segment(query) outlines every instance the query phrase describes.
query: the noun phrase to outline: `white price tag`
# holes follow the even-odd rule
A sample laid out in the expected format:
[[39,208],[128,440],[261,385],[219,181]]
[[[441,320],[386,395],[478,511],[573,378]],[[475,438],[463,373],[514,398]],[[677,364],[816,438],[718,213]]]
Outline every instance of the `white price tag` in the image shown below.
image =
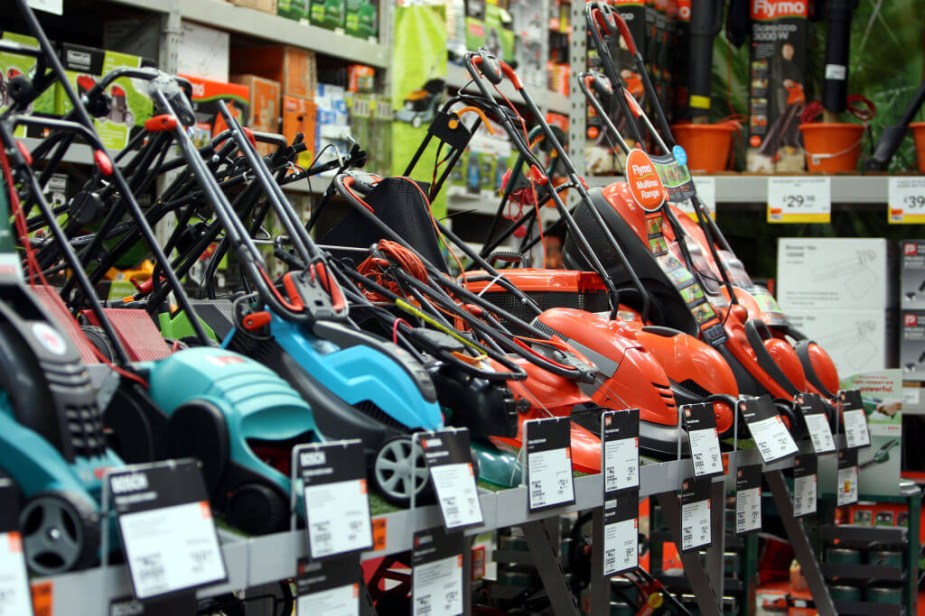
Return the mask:
[[811,474],[806,476],[798,477],[794,478],[794,493],[793,498],[794,516],[799,517],[816,513],[817,489],[817,474]]
[[837,507],[853,504],[858,501],[858,467],[856,465],[845,468],[839,468],[837,472]]
[[530,510],[573,501],[574,497],[572,485],[572,465],[568,449],[562,448],[528,454],[527,463],[528,467]]
[[471,463],[459,463],[431,467],[430,472],[444,517],[446,528],[451,529],[481,523],[483,519]]
[[702,500],[682,505],[681,523],[682,543],[682,550],[686,551],[711,543],[711,518],[710,513],[711,509],[709,500]]
[[831,218],[831,179],[827,177],[809,177],[792,176],[788,177],[768,177],[767,222],[772,223],[829,223]]
[[33,614],[31,597],[27,574],[21,537],[18,532],[0,533],[0,616],[29,616]]
[[736,492],[736,532],[740,534],[746,533],[761,528],[761,492],[760,488],[751,488],[744,490],[740,490]]
[[860,448],[870,446],[870,437],[868,427],[866,414],[864,410],[847,410],[843,412],[843,417],[847,448]]
[[413,567],[413,616],[454,616],[463,613],[463,602],[462,597],[463,585],[462,556],[457,555]]
[[688,431],[695,476],[722,474],[723,470],[722,458],[717,433],[715,428]]
[[317,615],[332,616],[359,616],[359,584],[349,584],[298,597],[296,612],[298,616],[313,616]]
[[307,527],[312,557],[319,558],[342,553],[370,548],[372,543],[369,506],[366,479],[361,479],[306,486],[304,492],[306,507]]
[[120,515],[118,519],[136,598],[143,599],[184,589],[202,586],[225,579],[225,570],[208,502],[202,501]]
[[604,446],[604,462],[605,492],[612,492],[639,486],[639,473],[638,469],[639,453],[638,438],[628,438],[614,441],[605,441]]
[[57,15],[63,15],[63,0],[28,0],[28,5],[33,9]]
[[631,519],[608,524],[604,527],[604,575],[609,576],[638,566],[638,519]]
[[770,417],[747,425],[765,464],[769,463],[780,459],[798,452],[798,448],[791,435],[778,414]]
[[909,178],[897,177],[890,177],[888,184],[888,192],[889,222],[893,224],[925,224],[925,177],[913,177]]
[[813,449],[818,454],[835,452],[835,445],[828,419],[825,414],[813,413],[804,415],[807,431],[809,432]]

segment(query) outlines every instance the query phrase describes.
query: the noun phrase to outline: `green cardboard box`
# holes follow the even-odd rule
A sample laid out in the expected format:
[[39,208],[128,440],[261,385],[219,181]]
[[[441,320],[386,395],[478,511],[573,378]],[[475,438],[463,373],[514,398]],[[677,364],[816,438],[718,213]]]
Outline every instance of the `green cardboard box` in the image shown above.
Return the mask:
[[309,18],[311,25],[313,25],[332,30],[343,30],[345,26],[345,0],[310,0],[310,9]]
[[309,0],[278,0],[277,7],[277,15],[298,21],[309,20]]
[[[135,86],[144,84],[124,77],[113,82],[107,90],[112,100],[110,113],[106,116],[94,119],[95,128],[106,148],[119,151],[125,147],[135,130],[140,129],[153,114],[153,104],[148,95]],[[143,67],[143,58],[134,55],[65,43],[61,47],[61,56],[68,79],[79,95],[92,87],[99,78],[119,67]],[[56,89],[56,113],[64,117],[74,108],[62,87]]]
[[346,11],[345,18],[345,30],[348,35],[364,39],[373,39],[377,37],[378,33],[378,21],[379,17],[378,6],[378,0],[345,0],[345,7]]

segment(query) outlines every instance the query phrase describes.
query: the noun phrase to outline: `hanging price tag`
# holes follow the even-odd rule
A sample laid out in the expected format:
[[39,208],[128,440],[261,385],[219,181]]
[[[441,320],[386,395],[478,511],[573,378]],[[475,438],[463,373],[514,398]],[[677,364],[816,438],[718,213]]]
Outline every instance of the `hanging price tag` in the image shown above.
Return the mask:
[[736,475],[736,533],[744,534],[760,530],[762,525],[761,514],[761,501],[762,467],[758,465],[748,465],[737,468]]
[[631,409],[622,411],[605,411],[601,416],[602,454],[602,466],[604,478],[604,495],[639,486],[639,409]]
[[570,422],[568,418],[551,418],[525,421],[523,429],[527,453],[527,463],[528,507],[530,512],[571,504],[575,502],[570,445]]
[[19,530],[19,507],[17,490],[12,481],[6,478],[0,478],[0,615],[19,616],[17,615],[29,616],[33,614],[32,603],[21,536]]
[[684,481],[682,485],[681,502],[681,518],[682,552],[687,552],[711,543],[711,509],[710,494],[712,481],[708,478],[692,478]]
[[683,420],[683,424],[688,436],[694,471],[694,475],[698,477],[720,475],[724,472],[716,426],[714,411],[712,402],[681,406],[680,411]]
[[461,534],[448,535],[442,528],[414,533],[412,561],[413,591],[412,599],[414,616],[434,616],[438,615],[455,616],[463,613],[463,542]]
[[188,591],[227,580],[225,565],[218,541],[202,473],[198,461],[181,460],[128,467],[108,474],[106,479],[109,492],[117,517],[122,544],[129,570],[135,597],[144,600]]
[[827,177],[768,177],[767,223],[829,223],[831,218],[831,179]]
[[862,448],[870,445],[870,437],[866,415],[860,390],[843,390],[838,393],[841,409],[841,413],[845,431],[846,443],[848,448]]
[[795,404],[801,411],[810,437],[814,452],[818,454],[835,452],[835,445],[828,419],[825,410],[824,403],[818,394],[807,393],[795,396],[794,400]]
[[904,178],[900,177],[890,177],[888,183],[888,201],[889,215],[888,219],[890,224],[925,224],[925,177]]
[[448,530],[480,525],[483,521],[483,517],[471,460],[469,430],[464,429],[431,432],[415,435],[424,453],[445,525]]
[[319,561],[299,560],[296,584],[298,598],[296,608],[296,616],[360,616],[360,590],[361,572],[359,560],[356,554]]
[[816,455],[812,454],[798,455],[794,460],[794,488],[793,497],[794,517],[800,517],[816,513],[817,493],[818,463]]
[[639,492],[636,488],[615,494],[604,501],[604,550],[603,575],[607,577],[629,569],[635,569],[638,565],[638,546],[639,542],[638,525]]
[[356,462],[363,459],[363,446],[359,440],[322,443],[307,444],[297,448],[298,474],[302,481],[306,515],[306,534],[311,560],[369,549],[373,546],[365,466]]
[[63,0],[28,0],[28,5],[35,10],[46,12],[59,16],[63,14]]
[[843,449],[838,452],[836,496],[838,507],[854,504],[858,501],[858,453],[857,449]]
[[739,401],[739,407],[742,418],[746,421],[747,426],[765,463],[773,462],[797,453],[798,447],[777,412],[769,395],[758,398],[743,399]]

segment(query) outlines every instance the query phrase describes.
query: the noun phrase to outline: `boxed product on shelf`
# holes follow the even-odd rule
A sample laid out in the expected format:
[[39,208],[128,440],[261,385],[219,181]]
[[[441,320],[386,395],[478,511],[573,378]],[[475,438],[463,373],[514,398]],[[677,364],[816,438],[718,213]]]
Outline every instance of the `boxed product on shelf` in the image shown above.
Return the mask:
[[770,172],[800,172],[805,168],[805,158],[799,131],[800,115],[805,105],[808,84],[811,35],[808,17],[808,3],[789,0],[763,0],[751,4],[751,34],[748,147],[746,161],[747,171]]
[[282,98],[282,133],[291,143],[297,133],[304,134],[307,147],[305,151],[299,154],[297,163],[306,168],[310,165],[315,155],[316,139],[316,127],[317,105],[311,99],[285,94]]
[[[112,102],[108,115],[94,119],[94,127],[105,147],[116,150],[124,148],[136,127],[141,127],[153,112],[153,102],[142,89],[144,84],[124,77],[114,81],[107,90]],[[93,87],[97,79],[115,69],[123,67],[141,68],[146,62],[139,56],[67,43],[62,43],[60,55],[68,80],[79,95]],[[73,107],[63,88],[55,88],[55,115],[66,116]]]
[[375,68],[366,65],[358,64],[351,64],[347,66],[347,90],[350,92],[372,92],[375,88],[375,82],[376,72]]
[[[317,127],[318,141],[317,146],[319,154],[325,147],[334,146],[342,153],[349,152],[351,132],[349,121],[349,111],[345,99],[345,91],[344,87],[328,84],[318,84],[316,91],[315,100],[317,104]],[[329,155],[325,155],[322,161],[327,159]]]
[[897,305],[894,289],[895,279],[892,268],[895,245],[884,239],[822,238],[780,238],[778,248],[777,300],[785,311],[839,309],[883,309]]
[[901,324],[899,361],[904,381],[912,381],[921,382],[925,381],[925,310],[901,311]]
[[391,174],[391,143],[393,115],[390,97],[380,94],[374,95],[373,130],[371,134],[371,141],[364,146],[369,156],[367,168],[376,174],[383,175]]
[[899,250],[900,272],[899,290],[900,294],[900,307],[904,309],[925,309],[925,240],[917,239],[915,240],[905,240],[901,241]]
[[786,308],[788,318],[793,327],[818,344],[831,356],[842,378],[859,373],[885,369],[893,366],[895,361],[896,313],[893,309],[832,309]]
[[[227,82],[230,74],[229,63],[230,36],[228,32],[204,26],[183,20],[177,57],[177,72],[190,75],[217,82]],[[241,72],[240,67],[235,67],[236,72]]]
[[343,31],[345,26],[345,8],[346,0],[310,0],[309,13],[309,20],[312,25],[318,26],[326,29]]
[[236,6],[248,8],[272,14],[277,14],[277,0],[226,0]]
[[[9,96],[9,81],[18,76],[28,77],[34,69],[36,61],[34,57],[7,52],[0,52],[0,112],[5,111],[12,101]],[[56,115],[55,87],[51,87],[33,102],[31,108],[32,113],[50,116]],[[32,37],[4,31],[0,39],[31,47],[38,47],[38,41]],[[18,137],[24,135],[26,131],[24,127],[19,127],[16,132]]]
[[529,86],[546,87],[546,82],[544,48],[542,37],[548,36],[545,28],[542,3],[525,0],[521,0],[511,4],[513,28],[516,35],[515,58],[517,65],[517,72],[523,83]]
[[364,39],[375,39],[378,35],[378,21],[379,17],[378,0],[345,0],[345,31],[348,35]]
[[496,0],[488,0],[485,7],[484,22],[485,41],[484,45],[491,53],[508,62],[515,62],[515,38],[511,16],[507,10],[498,4]]
[[290,19],[298,21],[303,21],[307,22],[309,17],[309,0],[277,0],[277,15]]
[[220,82],[205,79],[190,75],[179,75],[189,80],[192,85],[192,103],[196,118],[196,122],[192,137],[195,143],[200,146],[208,142],[211,138],[224,130],[227,126],[224,120],[219,113],[217,102],[224,101],[233,115],[243,122],[248,118],[250,92],[248,86],[234,83]]
[[[246,86],[249,90],[249,110],[246,122],[249,127],[255,130],[263,132],[278,133],[280,124],[280,110],[281,88],[278,82],[249,74],[231,76],[231,82]],[[263,154],[267,154],[273,151],[275,147],[270,144],[258,143],[258,150]]]
[[254,74],[280,83],[283,94],[310,98],[314,95],[317,79],[316,57],[314,53],[305,49],[287,45],[273,45],[271,46],[243,47],[232,47],[231,52],[231,62],[235,68],[236,72]]

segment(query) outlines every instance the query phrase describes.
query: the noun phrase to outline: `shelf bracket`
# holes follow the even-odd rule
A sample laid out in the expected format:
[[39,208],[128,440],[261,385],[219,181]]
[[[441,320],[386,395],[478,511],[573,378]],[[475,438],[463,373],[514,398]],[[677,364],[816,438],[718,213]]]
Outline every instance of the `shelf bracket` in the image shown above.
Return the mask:
[[565,573],[561,566],[557,548],[560,542],[558,532],[558,518],[554,518],[549,522],[553,532],[542,520],[526,523],[522,527],[532,557],[545,589],[555,616],[580,616],[580,611],[577,602],[566,581]]

